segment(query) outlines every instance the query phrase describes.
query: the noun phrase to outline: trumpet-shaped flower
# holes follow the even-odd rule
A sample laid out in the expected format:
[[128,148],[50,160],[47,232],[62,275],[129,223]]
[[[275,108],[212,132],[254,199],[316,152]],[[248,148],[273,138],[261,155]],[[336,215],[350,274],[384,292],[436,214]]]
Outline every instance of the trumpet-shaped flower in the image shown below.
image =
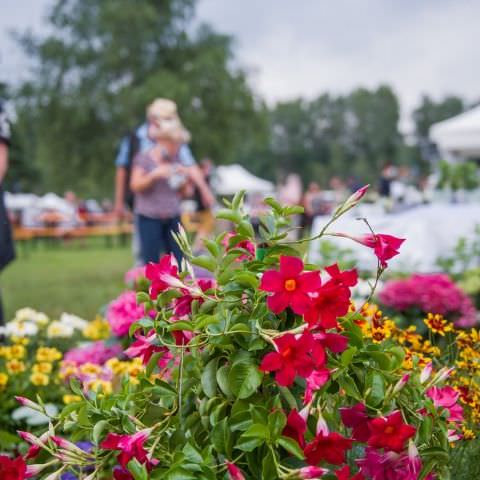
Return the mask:
[[404,422],[400,411],[396,411],[385,417],[380,417],[370,420],[369,425],[371,435],[368,440],[368,445],[377,448],[382,448],[399,453],[405,449],[405,442],[415,435],[416,429],[412,426],[405,423]]
[[370,436],[369,422],[369,418],[366,412],[366,406],[362,403],[358,403],[353,406],[340,408],[340,414],[343,424],[347,427],[352,429],[352,438],[357,441],[366,442]]
[[334,465],[342,465],[346,460],[345,455],[347,450],[351,449],[352,445],[352,440],[346,438],[336,432],[325,433],[321,430],[312,441],[305,447],[304,451],[307,462],[311,465],[318,465],[323,460]]
[[304,264],[300,258],[289,256],[280,256],[280,271],[270,270],[264,272],[261,280],[260,289],[264,291],[272,293],[267,299],[267,304],[270,310],[277,314],[289,307],[297,314],[302,315],[307,311],[312,301],[309,295],[319,289],[321,285],[320,273],[317,271],[303,272]]
[[150,296],[152,299],[156,299],[160,293],[176,285],[172,283],[171,279],[178,279],[178,266],[173,254],[165,254],[160,260],[158,264],[151,262],[145,267],[145,276],[151,283],[149,291]]
[[14,459],[4,455],[0,455],[0,478],[3,480],[24,480],[27,476],[27,467],[24,459],[20,456]]
[[163,361],[168,363],[171,358],[166,347],[155,345],[156,334],[153,328],[145,337],[137,332],[135,336],[136,339],[126,351],[125,349],[125,354],[131,358],[140,357],[144,365],[148,364],[150,359],[154,353],[163,352],[164,354],[162,358]]
[[298,339],[293,334],[289,333],[275,339],[274,341],[277,351],[268,353],[263,359],[260,368],[264,372],[276,372],[275,380],[282,386],[290,386],[294,381],[296,374],[305,378],[311,375],[315,368],[323,366],[325,362],[325,353],[321,344],[315,341],[311,333],[307,332],[300,335]]

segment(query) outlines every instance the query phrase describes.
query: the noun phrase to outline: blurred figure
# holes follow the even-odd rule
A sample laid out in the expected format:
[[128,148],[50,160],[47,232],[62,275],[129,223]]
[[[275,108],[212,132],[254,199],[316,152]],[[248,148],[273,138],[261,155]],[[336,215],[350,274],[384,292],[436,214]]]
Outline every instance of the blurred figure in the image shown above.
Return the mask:
[[341,178],[337,176],[333,176],[329,182],[329,186],[333,193],[333,198],[334,206],[338,205],[344,201],[348,197],[349,193],[348,189],[345,183]]
[[315,216],[323,214],[322,207],[322,199],[320,185],[316,182],[311,182],[303,196],[302,205],[304,208],[304,213],[302,217],[302,235],[306,235],[307,231],[310,231],[313,223],[313,220]]
[[389,212],[392,208],[391,193],[391,185],[397,174],[397,171],[393,164],[388,161],[383,167],[381,171],[379,183],[379,193],[380,197],[385,209]]
[[[279,187],[278,191],[279,201],[283,205],[297,206],[301,204],[302,196],[302,182],[300,176],[297,174],[289,174],[286,178],[285,183]],[[291,225],[295,228],[300,228],[301,219],[299,215],[295,215],[291,217]],[[298,229],[293,231],[290,231],[287,238],[290,240],[296,240],[298,236]]]
[[[10,126],[7,118],[4,112],[2,103],[0,101],[0,272],[14,259],[15,255],[12,236],[11,229],[3,197],[3,182],[5,178],[8,166],[8,151],[10,143]],[[2,302],[0,293],[0,325],[5,324],[3,313]]]
[[134,159],[130,183],[130,187],[134,194],[134,212],[136,216],[143,263],[158,262],[161,253],[173,253],[180,265],[182,256],[180,249],[172,236],[172,232],[177,233],[180,220],[180,211],[181,189],[189,179],[199,189],[202,200],[208,206],[213,205],[213,197],[197,165],[185,165],[180,158],[181,149],[190,139],[190,135],[184,127],[177,114],[173,114],[168,117],[151,117],[148,132],[149,137],[155,140],[155,145],[147,151],[138,153]]
[[[118,219],[124,218],[129,210],[133,210],[133,201],[134,195],[130,187],[130,180],[134,157],[139,153],[146,152],[155,146],[155,141],[150,135],[151,125],[177,117],[177,105],[169,99],[157,98],[146,109],[146,122],[141,125],[133,132],[123,138],[115,161],[116,169],[115,184],[114,213]],[[178,158],[181,165],[188,167],[195,167],[197,171],[196,176],[200,177],[200,173],[190,149],[187,143],[182,143],[178,151]],[[144,261],[140,251],[140,244],[136,219],[134,219],[134,230],[132,246],[134,258],[138,266]],[[204,192],[206,203],[213,204],[213,195]]]

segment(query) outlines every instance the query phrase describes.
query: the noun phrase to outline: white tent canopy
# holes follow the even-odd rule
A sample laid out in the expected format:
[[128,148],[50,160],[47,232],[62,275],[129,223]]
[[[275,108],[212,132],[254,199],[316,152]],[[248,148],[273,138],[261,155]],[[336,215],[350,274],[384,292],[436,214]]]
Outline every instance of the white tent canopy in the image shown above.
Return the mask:
[[217,194],[222,195],[232,195],[241,190],[245,190],[249,193],[268,193],[273,192],[274,188],[273,183],[255,176],[239,164],[231,164],[233,165],[219,166],[216,170],[216,178],[214,183],[214,187]]
[[480,105],[472,109],[454,117],[437,123],[431,126],[430,131],[430,138],[435,142],[442,153],[461,157],[476,156],[480,156]]

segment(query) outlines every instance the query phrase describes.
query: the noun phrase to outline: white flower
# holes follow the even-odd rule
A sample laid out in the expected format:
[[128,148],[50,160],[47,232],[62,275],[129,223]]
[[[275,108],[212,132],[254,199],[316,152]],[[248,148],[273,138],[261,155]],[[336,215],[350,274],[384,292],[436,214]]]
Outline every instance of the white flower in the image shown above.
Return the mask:
[[31,308],[28,307],[17,310],[14,321],[19,322],[33,322],[39,325],[43,325],[47,324],[49,320],[46,314],[42,312],[39,312]]
[[50,323],[47,329],[47,338],[62,337],[71,337],[74,333],[74,328],[70,325],[68,325],[59,321],[54,321]]
[[60,320],[61,323],[71,327],[74,329],[82,330],[82,331],[88,326],[88,322],[85,320],[75,315],[66,313],[62,313]]
[[45,313],[41,312],[36,312],[36,314],[34,318],[34,321],[39,325],[45,325],[49,323],[49,319],[47,315]]
[[15,336],[18,337],[33,336],[38,333],[38,327],[35,323],[28,321],[22,321],[14,320],[7,323],[5,329],[5,335],[9,337]]

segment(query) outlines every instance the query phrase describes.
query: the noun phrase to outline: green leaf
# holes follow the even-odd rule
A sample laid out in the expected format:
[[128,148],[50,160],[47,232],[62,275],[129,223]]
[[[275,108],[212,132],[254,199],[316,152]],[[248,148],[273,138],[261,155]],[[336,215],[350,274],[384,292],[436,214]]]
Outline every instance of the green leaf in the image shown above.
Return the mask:
[[239,272],[234,275],[234,280],[238,283],[243,286],[249,287],[256,290],[259,284],[259,281],[255,274],[251,272],[243,271]]
[[146,367],[146,372],[145,372],[147,377],[151,375],[154,369],[157,367],[158,361],[164,354],[163,352],[155,352],[150,359]]
[[14,445],[20,442],[20,438],[16,435],[4,430],[0,430],[0,446],[5,449],[10,449],[12,445]]
[[367,398],[367,403],[372,406],[377,406],[381,404],[385,397],[385,382],[384,378],[380,373],[373,371],[368,371],[366,378],[366,387],[369,391]]
[[276,443],[282,447],[290,453],[299,459],[302,460],[304,459],[304,455],[303,451],[299,445],[296,441],[289,437],[283,436],[281,436],[281,437],[277,439]]
[[235,194],[233,199],[232,202],[232,209],[234,210],[238,210],[241,206],[246,192],[244,191],[246,190],[240,190]]
[[227,365],[223,365],[225,366],[220,367],[217,371],[216,377],[218,385],[224,394],[228,396],[228,397],[232,397],[232,393],[230,388],[228,379],[230,367]]
[[357,352],[357,347],[353,346],[345,350],[341,355],[340,360],[343,366],[347,367],[352,361],[353,357],[354,357],[356,352]]
[[263,375],[255,365],[244,363],[237,363],[231,367],[228,377],[228,382],[230,389],[234,395],[241,399],[248,398],[256,392],[262,381]]
[[108,421],[104,420],[100,420],[102,421],[97,422],[94,427],[93,429],[92,436],[94,443],[98,445],[103,432],[108,426]]
[[148,480],[148,473],[145,466],[141,464],[134,458],[128,462],[127,467],[130,472],[134,478],[134,480]]
[[278,479],[278,476],[276,466],[276,462],[271,449],[269,449],[268,453],[264,457],[262,463],[262,480],[273,480]]
[[243,451],[250,452],[264,443],[269,437],[269,432],[268,428],[264,425],[258,424],[252,424],[247,430],[240,438],[235,447]]
[[168,328],[169,331],[192,331],[194,330],[194,326],[191,322],[182,320],[181,321],[177,321],[172,323]]
[[426,415],[422,417],[422,422],[420,426],[418,434],[420,442],[421,443],[428,443],[431,437],[433,428],[433,419],[430,415]]
[[213,257],[218,257],[221,251],[220,246],[216,242],[209,239],[204,239],[203,241],[205,246]]
[[220,453],[227,455],[231,454],[231,436],[228,423],[228,419],[225,417],[219,422],[215,425],[212,431],[211,438],[212,443],[215,449]]
[[182,450],[185,455],[185,458],[190,462],[200,464],[203,462],[203,458],[196,448],[191,445],[191,443],[187,443]]
[[218,357],[209,361],[205,367],[203,372],[201,376],[201,383],[203,390],[208,397],[211,398],[215,396],[217,389],[217,378],[216,378],[218,366],[219,359]]
[[280,436],[286,424],[287,420],[285,414],[279,410],[277,410],[269,414],[268,419],[268,425],[270,432],[270,438],[274,439]]
[[214,258],[204,255],[200,255],[200,256],[192,258],[190,262],[197,266],[198,266],[207,270],[211,272],[213,272],[216,270],[217,264],[216,260]]
[[235,224],[237,224],[242,221],[242,217],[240,213],[235,211],[223,209],[217,212],[216,217],[218,219],[222,219],[227,220]]
[[149,294],[141,291],[136,293],[136,303],[140,305],[141,304],[149,302],[151,300]]
[[348,396],[352,397],[357,400],[360,401],[363,399],[354,380],[349,375],[345,373],[337,378],[337,381],[343,389],[344,389]]
[[248,428],[246,432],[243,433],[241,438],[249,438],[253,437],[265,439],[269,439],[270,437],[270,432],[269,428],[265,425],[257,423],[255,423]]

